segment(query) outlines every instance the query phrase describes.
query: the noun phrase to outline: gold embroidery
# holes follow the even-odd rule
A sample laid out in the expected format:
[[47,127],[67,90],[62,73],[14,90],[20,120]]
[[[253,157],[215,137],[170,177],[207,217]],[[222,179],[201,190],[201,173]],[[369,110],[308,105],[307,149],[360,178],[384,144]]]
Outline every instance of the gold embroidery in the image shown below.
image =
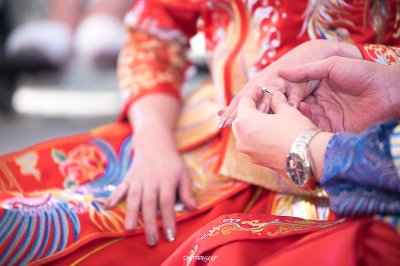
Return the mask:
[[108,242],[108,243],[102,245],[89,252],[78,259],[71,264],[71,266],[75,266],[80,264],[83,261],[89,257],[93,255],[103,249],[108,248],[106,247],[110,246],[123,239],[124,238],[119,238]]
[[[336,223],[332,222],[326,222],[307,220],[281,221],[277,218],[269,222],[262,222],[259,220],[241,221],[239,225],[239,221],[229,221],[218,226],[214,227],[201,237],[201,241],[202,240],[208,237],[212,237],[220,234],[223,235],[228,235],[234,232],[238,232],[242,231],[249,232],[259,235],[264,231],[266,231],[265,234],[269,236],[275,236],[285,234],[291,232],[298,231],[307,230],[315,228],[322,228],[330,226]],[[278,230],[274,230],[277,225]],[[245,227],[245,225],[249,225],[250,227]]]
[[189,64],[184,55],[184,47],[177,42],[161,40],[156,37],[146,33],[132,30],[129,30],[127,39],[118,63],[118,70],[119,86],[124,94],[131,98],[143,94],[143,92],[156,90],[159,85],[175,91],[179,91],[184,78],[184,70]]
[[190,252],[186,259],[186,264],[187,266],[190,265],[191,262],[193,261],[194,255],[198,249],[199,246],[197,245],[195,245],[193,249]]
[[368,44],[364,46],[364,50],[369,58],[370,59],[375,62],[383,64],[392,65],[400,65],[400,49],[399,47],[387,46],[376,44]]
[[[5,162],[0,162],[0,178],[2,175],[6,178],[5,179],[4,181],[2,177],[0,180],[0,186],[3,191],[8,190],[12,190],[20,192],[24,192],[23,191],[21,187],[17,181],[13,174],[10,170]],[[7,180],[7,184],[6,182]]]
[[[114,211],[110,210],[106,212],[101,211],[101,213],[97,210],[91,206],[90,206],[88,212],[89,210],[89,215],[91,220],[99,229],[103,231],[114,232],[123,232],[125,231],[123,227],[124,223],[123,215]],[[99,224],[96,220],[100,219]]]

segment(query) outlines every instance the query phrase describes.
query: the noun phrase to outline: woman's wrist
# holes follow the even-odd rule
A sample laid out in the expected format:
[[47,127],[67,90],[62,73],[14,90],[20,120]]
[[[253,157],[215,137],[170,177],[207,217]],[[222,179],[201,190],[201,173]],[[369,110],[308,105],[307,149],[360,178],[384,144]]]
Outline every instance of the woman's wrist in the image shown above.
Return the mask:
[[312,162],[312,168],[314,177],[319,184],[323,174],[323,168],[326,149],[329,142],[333,136],[334,134],[330,132],[320,132],[320,133],[313,137],[308,146],[308,147]]

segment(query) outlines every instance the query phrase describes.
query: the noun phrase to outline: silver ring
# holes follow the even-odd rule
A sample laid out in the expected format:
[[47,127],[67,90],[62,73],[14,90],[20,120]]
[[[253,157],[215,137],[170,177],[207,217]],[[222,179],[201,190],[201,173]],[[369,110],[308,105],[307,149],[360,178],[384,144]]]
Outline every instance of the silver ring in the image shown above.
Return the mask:
[[266,87],[261,86],[261,90],[263,94],[267,94],[268,93],[272,95],[274,94],[274,91]]

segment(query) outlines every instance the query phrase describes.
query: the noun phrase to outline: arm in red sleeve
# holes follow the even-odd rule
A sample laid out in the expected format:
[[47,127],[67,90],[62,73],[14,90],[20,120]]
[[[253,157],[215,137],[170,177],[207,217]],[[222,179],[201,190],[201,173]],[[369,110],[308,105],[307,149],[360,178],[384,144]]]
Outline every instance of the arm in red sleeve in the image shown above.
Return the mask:
[[150,93],[166,93],[178,98],[180,98],[180,92],[185,76],[185,72],[190,65],[189,61],[186,57],[186,50],[188,46],[189,38],[196,33],[196,23],[199,11],[194,8],[187,9],[183,8],[179,9],[161,5],[151,4],[147,1],[137,1],[131,11],[127,14],[126,18],[127,36],[118,63],[118,73],[119,87],[124,101],[124,105],[120,115],[120,120],[126,119],[127,115],[127,111],[132,103],[141,97]]

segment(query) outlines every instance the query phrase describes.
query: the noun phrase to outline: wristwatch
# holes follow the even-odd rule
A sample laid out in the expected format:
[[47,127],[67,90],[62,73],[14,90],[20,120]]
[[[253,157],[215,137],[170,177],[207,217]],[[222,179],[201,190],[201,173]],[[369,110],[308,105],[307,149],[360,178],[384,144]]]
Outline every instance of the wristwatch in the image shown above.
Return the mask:
[[311,189],[314,187],[315,181],[312,171],[312,164],[311,157],[309,153],[308,146],[310,142],[315,135],[321,131],[320,129],[314,128],[305,131],[298,136],[293,143],[287,157],[286,167],[287,169],[287,174],[292,183],[301,188],[307,189]]

